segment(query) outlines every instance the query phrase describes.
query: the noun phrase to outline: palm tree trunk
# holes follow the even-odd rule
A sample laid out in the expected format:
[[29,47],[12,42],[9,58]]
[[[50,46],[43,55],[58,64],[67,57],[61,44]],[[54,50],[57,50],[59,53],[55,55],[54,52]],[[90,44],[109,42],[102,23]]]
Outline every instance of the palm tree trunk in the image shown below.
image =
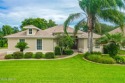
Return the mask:
[[94,20],[91,15],[88,17],[88,52],[91,53],[93,52],[93,34],[94,24]]
[[90,31],[91,36],[90,39],[90,53],[94,52],[93,51],[93,30]]
[[91,39],[90,34],[90,30],[88,30],[88,52],[91,53],[91,51],[90,46],[91,48],[90,44],[91,40],[90,42]]

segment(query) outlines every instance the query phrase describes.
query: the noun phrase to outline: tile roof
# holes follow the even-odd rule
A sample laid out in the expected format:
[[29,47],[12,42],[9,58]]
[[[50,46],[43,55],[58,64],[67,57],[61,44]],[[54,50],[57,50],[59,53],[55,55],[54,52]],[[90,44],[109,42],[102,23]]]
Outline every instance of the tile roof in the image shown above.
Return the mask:
[[[7,38],[22,38],[20,37],[27,38],[54,38],[56,37],[52,34],[59,33],[64,33],[63,26],[64,25],[60,25],[58,26],[52,27],[45,30],[40,30],[39,28],[39,31],[37,27],[37,31],[38,30],[35,35],[27,35],[26,32],[28,31],[24,30],[26,31],[22,31],[14,34],[12,34],[4,37]],[[81,38],[88,38],[88,33],[84,32],[79,30],[78,33],[78,37]],[[67,32],[69,33],[73,33],[74,31],[74,29],[70,27],[68,27]],[[93,38],[98,38],[102,36],[99,35],[94,33],[93,36]],[[34,26],[28,25],[30,26],[26,26],[28,27],[26,28],[31,27],[34,29],[36,29],[36,27]]]
[[[122,32],[121,28],[117,28],[109,32],[109,34],[121,33],[122,33]],[[125,29],[123,29],[123,32],[125,32]]]

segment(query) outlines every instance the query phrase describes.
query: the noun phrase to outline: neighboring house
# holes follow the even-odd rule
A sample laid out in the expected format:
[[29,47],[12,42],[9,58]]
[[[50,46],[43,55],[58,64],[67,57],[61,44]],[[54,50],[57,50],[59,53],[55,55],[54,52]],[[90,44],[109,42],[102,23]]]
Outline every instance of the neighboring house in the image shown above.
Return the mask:
[[[28,44],[29,48],[24,51],[26,52],[40,52],[40,51],[44,53],[45,52],[53,52],[55,47],[56,45],[57,47],[56,36],[58,34],[64,34],[63,26],[62,25],[49,28],[45,30],[41,30],[38,28],[32,25],[31,25],[23,27],[27,30],[20,32],[10,35],[4,37],[8,39],[8,52],[7,52],[8,54],[16,51],[19,51],[19,49],[15,48],[15,45],[19,42],[26,42]],[[76,36],[77,39],[75,41],[74,48],[72,48],[81,52],[87,52],[88,50],[88,33],[84,32],[83,32],[79,30]],[[94,33],[93,36],[94,40],[93,49],[95,51],[102,51],[102,47],[98,45],[95,44],[95,40],[101,36]],[[73,36],[74,29],[69,27],[68,26],[67,32],[72,36]]]
[[[117,28],[113,30],[108,33],[111,34],[122,33],[125,32],[125,29],[123,27],[123,32],[122,32],[121,28]],[[124,34],[125,36],[125,33]]]
[[[117,28],[109,32],[109,34],[114,34],[119,33],[123,33],[125,37],[125,29],[124,27],[122,32],[121,28]],[[125,47],[121,47],[122,50],[125,50]]]

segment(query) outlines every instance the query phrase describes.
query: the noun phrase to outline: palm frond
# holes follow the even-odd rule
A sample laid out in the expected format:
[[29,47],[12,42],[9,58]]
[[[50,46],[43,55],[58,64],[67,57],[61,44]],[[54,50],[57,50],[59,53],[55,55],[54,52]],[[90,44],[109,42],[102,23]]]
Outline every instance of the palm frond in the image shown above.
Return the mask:
[[79,17],[83,15],[80,13],[76,13],[74,14],[70,14],[66,21],[64,23],[64,31],[67,35],[68,33],[67,32],[67,28],[70,23],[75,19],[79,18]]
[[100,18],[104,19],[106,21],[114,23],[120,26],[123,31],[124,20],[125,18],[124,13],[120,12],[119,10],[113,9],[104,9],[106,10],[102,10],[99,14],[98,12],[98,16],[100,16]]
[[74,33],[74,35],[76,35],[78,31],[81,27],[85,26],[87,22],[86,23],[85,19],[83,19],[77,23],[74,28],[75,28]]

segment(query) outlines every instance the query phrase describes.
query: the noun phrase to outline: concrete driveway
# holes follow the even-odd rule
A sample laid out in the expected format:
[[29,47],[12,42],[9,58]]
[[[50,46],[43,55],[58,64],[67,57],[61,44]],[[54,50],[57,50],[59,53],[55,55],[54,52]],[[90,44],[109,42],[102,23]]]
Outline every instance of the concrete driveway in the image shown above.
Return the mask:
[[0,60],[4,59],[4,57],[6,54],[8,49],[0,49]]

